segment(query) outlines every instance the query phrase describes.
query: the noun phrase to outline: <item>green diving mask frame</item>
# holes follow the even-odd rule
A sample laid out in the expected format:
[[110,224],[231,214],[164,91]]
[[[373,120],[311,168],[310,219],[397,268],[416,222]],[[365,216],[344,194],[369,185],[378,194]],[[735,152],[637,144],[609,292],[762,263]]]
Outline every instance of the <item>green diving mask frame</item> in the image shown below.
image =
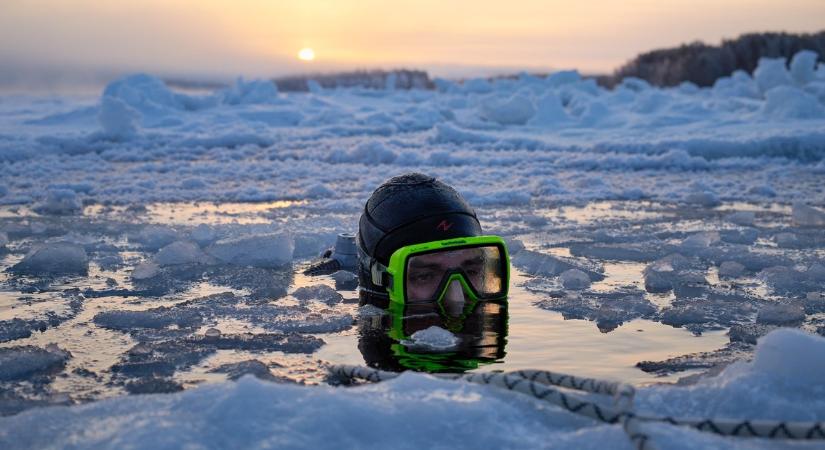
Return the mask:
[[405,246],[392,253],[387,267],[375,261],[370,268],[373,283],[386,289],[390,300],[390,307],[409,306],[417,304],[436,304],[443,315],[463,319],[479,301],[505,301],[508,293],[510,270],[509,257],[504,239],[497,236],[476,236],[442,240]]

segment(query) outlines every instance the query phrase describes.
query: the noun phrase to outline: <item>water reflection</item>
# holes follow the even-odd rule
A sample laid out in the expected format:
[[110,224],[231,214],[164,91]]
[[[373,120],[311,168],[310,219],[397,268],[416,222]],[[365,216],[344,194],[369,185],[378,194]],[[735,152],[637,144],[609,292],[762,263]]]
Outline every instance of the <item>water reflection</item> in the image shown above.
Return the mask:
[[[481,366],[502,361],[506,354],[505,350],[508,330],[508,314],[506,302],[478,302],[467,315],[456,317],[443,314],[433,305],[411,305],[387,310],[387,314],[363,317],[359,320],[358,347],[367,365],[383,370],[400,371],[409,369],[430,372],[462,372],[475,369]],[[438,327],[451,332],[457,339],[457,344],[446,350],[416,343],[414,334],[431,327]]]

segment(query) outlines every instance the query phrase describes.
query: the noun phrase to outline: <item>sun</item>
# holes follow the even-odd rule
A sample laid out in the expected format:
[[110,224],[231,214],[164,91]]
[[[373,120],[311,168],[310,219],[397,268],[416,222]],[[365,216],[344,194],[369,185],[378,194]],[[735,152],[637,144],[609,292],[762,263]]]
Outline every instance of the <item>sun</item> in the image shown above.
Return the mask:
[[303,61],[313,61],[315,58],[315,53],[313,49],[311,48],[302,48],[298,53],[298,58]]

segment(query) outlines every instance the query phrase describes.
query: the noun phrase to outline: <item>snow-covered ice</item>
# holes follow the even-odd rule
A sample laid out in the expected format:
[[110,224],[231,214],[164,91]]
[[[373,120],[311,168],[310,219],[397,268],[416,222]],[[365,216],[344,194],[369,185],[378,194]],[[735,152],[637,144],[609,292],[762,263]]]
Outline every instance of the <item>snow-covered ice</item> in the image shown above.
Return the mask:
[[[250,376],[233,383],[214,385],[165,396],[137,396],[103,401],[80,408],[55,407],[34,410],[1,420],[0,444],[5,448],[49,448],[55,445],[55,435],[78,448],[122,447],[143,448],[184,445],[207,448],[227,447],[330,448],[368,446],[411,448],[430,444],[436,435],[440,445],[456,448],[474,448],[490,446],[505,448],[633,448],[619,425],[607,425],[569,413],[526,396],[489,387],[436,379],[428,375],[409,373],[390,381],[358,387],[304,387],[260,381]],[[805,421],[823,420],[825,404],[822,400],[825,339],[798,332],[781,330],[762,338],[753,362],[733,364],[715,377],[702,380],[689,387],[659,386],[638,389],[635,409],[646,414],[685,417],[772,419]],[[741,448],[745,449],[790,448],[817,448],[817,444],[809,445],[764,439],[720,437],[714,434],[659,423],[644,426],[659,448]],[[231,374],[240,371],[266,375],[266,367],[250,361],[221,369]]]
[[[764,59],[753,74],[737,71],[707,89],[688,84],[664,90],[631,78],[609,91],[574,71],[489,80],[435,81],[436,90],[324,89],[312,82],[308,93],[283,93],[270,81],[241,79],[211,93],[178,92],[150,74],[116,79],[97,97],[4,95],[0,105],[0,374],[15,373],[0,379],[0,414],[22,414],[0,419],[0,448],[37,448],[75,443],[77,447],[238,446],[301,447],[428,446],[436,435],[445,447],[631,448],[621,428],[601,425],[501,392],[409,374],[385,384],[350,389],[273,384],[251,379],[322,384],[325,363],[364,361],[362,324],[390,322],[380,309],[355,306],[355,275],[345,271],[318,277],[302,275],[307,263],[333,244],[338,233],[354,232],[366,197],[387,177],[411,171],[429,173],[456,187],[477,211],[485,231],[508,239],[514,275],[504,349],[485,370],[561,365],[642,384],[687,375],[681,386],[640,387],[637,407],[658,414],[825,420],[820,362],[825,330],[825,197],[825,83],[811,53],[802,52],[789,61]],[[773,448],[773,441],[728,439],[663,425],[652,428],[663,448]],[[427,323],[411,340],[439,345],[455,334]],[[588,351],[613,340],[625,359],[619,361]],[[121,397],[125,394],[180,392],[161,396]],[[40,409],[45,405],[87,403],[79,406]],[[787,325],[810,333],[775,329]]]

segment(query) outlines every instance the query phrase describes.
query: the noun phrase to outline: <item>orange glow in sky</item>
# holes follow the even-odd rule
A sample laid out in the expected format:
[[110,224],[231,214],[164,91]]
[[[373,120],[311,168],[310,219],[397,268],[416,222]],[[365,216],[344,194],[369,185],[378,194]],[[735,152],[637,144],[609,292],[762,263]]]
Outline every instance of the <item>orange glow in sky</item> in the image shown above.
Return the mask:
[[297,1],[255,0],[143,0],[134,2],[103,0],[4,0],[0,17],[0,56],[1,60],[72,66],[172,72],[204,72],[267,75],[305,70],[307,58],[294,57],[302,49],[313,49],[324,57],[315,59],[312,67],[321,70],[362,67],[399,67],[424,68],[436,73],[462,67],[540,70],[574,68],[587,72],[609,72],[642,51],[699,40],[712,43],[749,31],[815,32],[825,28],[825,0],[668,0],[586,0],[568,1],[546,0],[412,0],[303,0]]

